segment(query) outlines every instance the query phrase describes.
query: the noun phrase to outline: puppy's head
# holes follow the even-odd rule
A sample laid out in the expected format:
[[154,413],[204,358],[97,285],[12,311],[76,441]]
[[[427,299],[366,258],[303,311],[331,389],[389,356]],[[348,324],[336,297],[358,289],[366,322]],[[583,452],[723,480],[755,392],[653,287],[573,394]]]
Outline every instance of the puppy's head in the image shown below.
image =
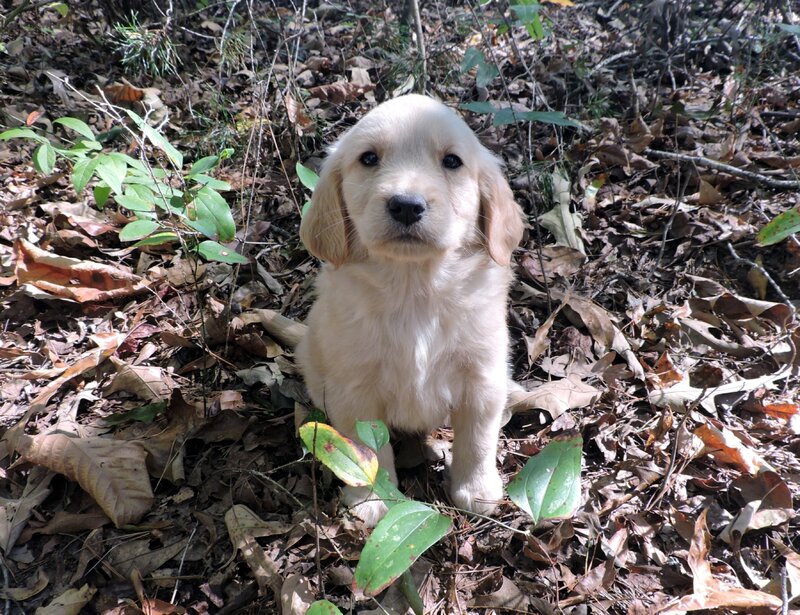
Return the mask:
[[428,97],[408,95],[383,103],[370,112],[342,137],[325,163],[312,199],[312,206],[301,223],[300,236],[311,254],[336,265],[377,255],[394,260],[423,261],[463,247],[483,245],[496,263],[507,265],[523,231],[521,212],[503,176],[500,162],[483,147],[468,126],[450,109]]

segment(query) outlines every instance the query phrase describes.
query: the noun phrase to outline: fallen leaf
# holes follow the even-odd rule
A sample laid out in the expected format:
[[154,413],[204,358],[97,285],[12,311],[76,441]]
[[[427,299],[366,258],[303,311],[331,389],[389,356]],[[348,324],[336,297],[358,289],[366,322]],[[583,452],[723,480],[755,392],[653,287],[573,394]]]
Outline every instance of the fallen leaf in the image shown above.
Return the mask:
[[767,462],[757,453],[751,449],[726,427],[721,425],[717,426],[709,422],[695,429],[694,435],[701,439],[704,445],[701,454],[707,454],[720,463],[732,465],[751,474],[756,474],[763,470],[774,470],[771,465]]
[[153,494],[145,464],[145,449],[137,442],[127,442],[98,437],[80,438],[55,433],[30,436],[23,434],[19,436],[15,447],[20,456],[26,460],[60,473],[77,482],[98,504],[117,527],[137,522],[148,512],[153,500]]
[[504,412],[504,423],[508,421],[513,414],[529,410],[540,409],[547,411],[554,420],[567,410],[585,407],[595,402],[600,398],[602,391],[582,382],[576,375],[570,375],[563,379],[541,384],[531,391],[526,391],[517,385],[510,392],[509,399]]
[[31,472],[20,499],[14,499],[0,498],[0,547],[5,555],[11,552],[31,515],[33,509],[44,501],[50,493],[49,484],[54,475],[49,471]]
[[130,365],[112,356],[110,360],[118,371],[105,393],[108,395],[122,391],[133,395],[145,401],[160,401],[168,399],[176,386],[169,375],[162,368],[154,366],[138,366]]
[[73,300],[79,303],[114,300],[141,292],[148,287],[149,282],[136,275],[118,267],[56,255],[41,249],[23,239],[18,239],[14,245],[16,260],[15,274],[20,285],[28,284],[57,298]]

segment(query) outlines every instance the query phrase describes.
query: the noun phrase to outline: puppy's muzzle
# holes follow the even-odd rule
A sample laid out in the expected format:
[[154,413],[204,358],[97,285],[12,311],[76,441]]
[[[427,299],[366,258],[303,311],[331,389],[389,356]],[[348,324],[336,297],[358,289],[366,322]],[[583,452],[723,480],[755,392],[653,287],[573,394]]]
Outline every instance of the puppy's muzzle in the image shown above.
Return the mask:
[[423,217],[427,207],[427,203],[422,196],[414,194],[402,194],[393,196],[388,200],[387,205],[388,212],[392,219],[407,227],[409,227],[420,221]]

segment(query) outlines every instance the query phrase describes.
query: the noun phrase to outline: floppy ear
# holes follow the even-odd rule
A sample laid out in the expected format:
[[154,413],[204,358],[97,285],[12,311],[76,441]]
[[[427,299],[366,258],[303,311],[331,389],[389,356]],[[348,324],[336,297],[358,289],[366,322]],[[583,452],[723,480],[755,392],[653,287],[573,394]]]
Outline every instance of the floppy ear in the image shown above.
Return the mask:
[[324,163],[319,179],[312,196],[311,205],[301,222],[300,236],[308,251],[318,258],[338,266],[348,260],[349,252],[347,237],[350,223],[347,216],[341,191],[341,173],[335,152]]
[[509,265],[512,252],[521,240],[524,228],[521,209],[514,199],[513,194],[503,174],[500,162],[491,155],[487,155],[482,167],[479,181],[480,189],[480,201],[482,228],[485,237],[486,247],[492,259],[500,265],[505,266]]

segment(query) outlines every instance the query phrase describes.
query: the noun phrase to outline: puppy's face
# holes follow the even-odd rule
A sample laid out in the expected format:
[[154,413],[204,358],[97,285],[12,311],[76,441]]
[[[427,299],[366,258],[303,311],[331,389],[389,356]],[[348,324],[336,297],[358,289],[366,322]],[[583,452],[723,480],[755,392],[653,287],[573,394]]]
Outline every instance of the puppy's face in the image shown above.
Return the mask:
[[380,106],[361,120],[339,145],[342,196],[357,239],[368,252],[399,259],[422,259],[478,240],[479,188],[478,154],[481,147],[471,130],[450,110],[428,98],[406,97]]
[[484,245],[497,262],[506,264],[522,233],[520,212],[502,175],[499,163],[480,143],[468,126],[450,109],[428,97],[409,95],[382,104],[369,113],[341,139],[325,164],[313,197],[311,209],[301,224],[301,236],[308,249],[317,256],[338,265],[352,259],[376,255],[395,260],[425,260],[467,245]]

